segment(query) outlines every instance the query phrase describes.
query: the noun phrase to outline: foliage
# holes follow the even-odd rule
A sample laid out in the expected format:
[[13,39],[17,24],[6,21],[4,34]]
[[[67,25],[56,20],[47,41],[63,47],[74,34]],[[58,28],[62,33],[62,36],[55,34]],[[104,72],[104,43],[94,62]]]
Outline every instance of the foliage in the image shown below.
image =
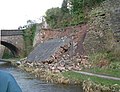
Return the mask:
[[[61,10],[61,8],[57,8],[59,7],[55,8],[52,8],[47,10],[46,12],[46,16],[45,17],[46,21],[52,29],[53,28],[65,27],[69,25],[69,23],[71,16],[69,13],[67,13],[68,10],[66,9]],[[66,10],[66,12],[64,11]]]
[[83,0],[84,2],[85,7],[89,8],[93,8],[93,7],[98,5],[102,2],[106,0]]
[[70,8],[72,14],[75,15],[79,15],[79,13],[83,12],[84,2],[83,1],[85,0],[70,0],[70,2],[71,8],[70,6],[71,10]]
[[87,20],[85,13],[86,9],[90,9],[101,2],[105,0],[63,0],[63,2],[61,6],[61,8],[55,7],[57,8],[52,8],[47,10],[46,13],[45,17],[46,21],[49,25],[51,28],[56,28],[69,26],[73,25],[77,25],[83,23]]
[[35,37],[36,24],[29,24],[29,27],[28,28],[24,30],[24,35],[23,33],[25,44],[25,52],[24,50],[25,54],[24,56],[27,56],[29,54],[33,47],[34,35]]
[[110,61],[116,63],[114,62],[119,62],[120,60],[120,51],[119,53],[120,50],[116,51],[117,50],[110,50],[112,51],[108,51],[107,54],[107,59]]
[[106,58],[107,57],[107,53],[92,53],[94,54],[90,54],[89,57],[89,61],[92,63],[96,64],[100,61]]
[[10,50],[6,48],[4,51],[4,53],[2,57],[3,59],[7,59],[12,58],[14,57]]
[[116,70],[118,70],[120,75],[120,62],[112,62],[109,66],[109,68]]
[[101,61],[103,60],[104,61],[105,60],[109,62],[109,64],[112,63],[116,64],[114,63],[118,64],[115,62],[119,62],[120,58],[118,53],[116,56],[116,54],[112,52],[106,52],[108,51],[104,52],[106,51],[102,52],[98,52],[100,53],[97,52],[92,54],[93,53],[89,54],[89,60],[91,63],[92,64],[96,65],[97,64]]
[[64,77],[66,77],[72,80],[76,80],[81,81],[88,80],[88,79],[94,82],[94,83],[108,86],[116,84],[120,85],[120,82],[115,80],[106,79],[97,77],[95,76],[83,75],[75,72],[69,71],[65,72],[62,73]]
[[57,23],[58,23],[62,16],[61,15],[61,10],[58,6],[57,8],[53,8],[49,9],[46,11],[46,15],[45,18],[47,23],[48,23],[50,27],[55,28]]
[[63,0],[63,2],[61,8],[62,12],[64,13],[68,13],[69,11],[67,4],[68,4],[68,0]]

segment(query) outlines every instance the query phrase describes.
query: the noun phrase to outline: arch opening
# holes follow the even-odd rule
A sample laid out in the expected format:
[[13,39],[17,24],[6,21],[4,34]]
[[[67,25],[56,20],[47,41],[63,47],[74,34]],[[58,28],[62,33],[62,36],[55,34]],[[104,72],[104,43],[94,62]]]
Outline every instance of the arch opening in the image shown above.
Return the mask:
[[14,58],[15,57],[19,56],[19,49],[17,47],[10,43],[3,41],[1,41],[1,45],[2,45],[8,48],[11,52]]

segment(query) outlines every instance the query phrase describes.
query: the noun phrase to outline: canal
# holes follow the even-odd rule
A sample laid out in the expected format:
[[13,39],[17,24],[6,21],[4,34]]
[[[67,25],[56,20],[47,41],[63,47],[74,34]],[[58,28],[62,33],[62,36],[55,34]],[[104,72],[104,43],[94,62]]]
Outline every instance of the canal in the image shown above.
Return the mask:
[[46,83],[46,82],[41,80],[35,79],[35,77],[29,74],[28,73],[21,70],[10,65],[11,64],[0,63],[0,70],[1,70],[11,73],[15,78],[21,88],[23,92],[83,92],[81,86],[75,85],[64,85],[56,84]]

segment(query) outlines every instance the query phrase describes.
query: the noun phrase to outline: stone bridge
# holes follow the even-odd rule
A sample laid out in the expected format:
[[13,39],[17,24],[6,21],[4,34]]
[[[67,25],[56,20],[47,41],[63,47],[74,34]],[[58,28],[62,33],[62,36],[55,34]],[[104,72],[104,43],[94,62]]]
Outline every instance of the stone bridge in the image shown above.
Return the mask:
[[12,51],[11,52],[14,57],[21,56],[19,55],[23,52],[24,46],[23,31],[24,30],[0,30],[0,42],[1,40],[0,49],[0,58],[2,58],[3,54],[5,49],[7,48],[10,50],[8,51]]

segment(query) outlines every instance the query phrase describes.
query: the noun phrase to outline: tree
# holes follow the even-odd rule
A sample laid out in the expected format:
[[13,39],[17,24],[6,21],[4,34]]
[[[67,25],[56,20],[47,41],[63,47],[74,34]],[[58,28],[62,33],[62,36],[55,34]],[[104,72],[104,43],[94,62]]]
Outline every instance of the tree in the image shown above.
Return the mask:
[[27,20],[27,24],[30,25],[32,25],[36,23],[35,20]]
[[84,0],[69,0],[70,9],[70,13],[72,17],[72,21],[70,21],[71,25],[77,25],[84,22]]
[[49,25],[50,27],[55,28],[57,27],[57,24],[61,18],[62,17],[61,8],[57,7],[58,8],[52,8],[47,10],[46,12],[46,16],[45,17],[46,21]]
[[85,0],[69,0],[71,7],[71,13],[76,15],[77,14],[81,13],[82,11],[83,13],[84,1]]
[[48,9],[46,12],[46,14],[45,19],[48,25],[52,28],[65,27],[71,25],[77,25],[83,23],[87,20],[87,17],[84,16],[87,15],[88,11],[86,10],[90,9],[96,5],[97,5],[103,1],[105,0],[63,0],[63,2],[60,9],[59,7]]
[[68,0],[63,0],[63,2],[61,8],[62,12],[64,13],[68,13],[69,12],[68,5]]

